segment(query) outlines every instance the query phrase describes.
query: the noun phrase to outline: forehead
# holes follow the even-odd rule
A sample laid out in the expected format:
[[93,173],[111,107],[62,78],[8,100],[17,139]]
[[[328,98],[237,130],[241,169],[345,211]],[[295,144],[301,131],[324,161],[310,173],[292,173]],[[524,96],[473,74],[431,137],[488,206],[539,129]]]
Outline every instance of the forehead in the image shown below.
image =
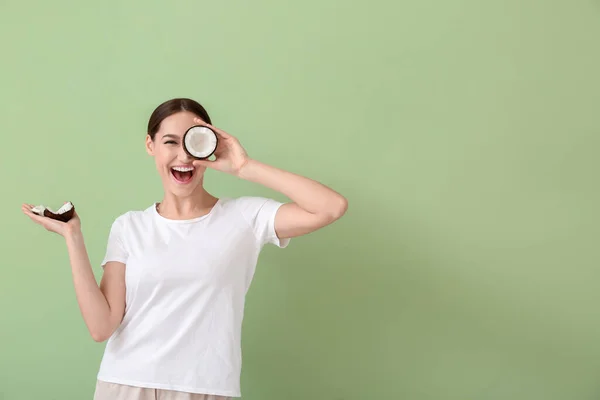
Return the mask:
[[162,136],[169,134],[169,135],[173,135],[182,136],[191,126],[195,125],[194,118],[199,118],[194,114],[190,112],[184,111],[171,115],[163,120],[160,126],[159,133]]

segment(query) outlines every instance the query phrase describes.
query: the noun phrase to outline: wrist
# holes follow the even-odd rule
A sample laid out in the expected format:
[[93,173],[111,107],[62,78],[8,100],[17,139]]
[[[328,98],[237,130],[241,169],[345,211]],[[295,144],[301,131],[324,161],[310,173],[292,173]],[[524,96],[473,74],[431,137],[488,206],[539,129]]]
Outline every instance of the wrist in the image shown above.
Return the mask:
[[255,162],[255,160],[248,158],[242,165],[239,169],[237,173],[237,177],[241,179],[247,179],[249,175],[248,172],[252,167],[252,164],[256,163]]
[[67,242],[72,242],[78,240],[82,235],[82,233],[80,229],[76,227],[68,227],[68,225],[65,229],[64,233],[64,237]]

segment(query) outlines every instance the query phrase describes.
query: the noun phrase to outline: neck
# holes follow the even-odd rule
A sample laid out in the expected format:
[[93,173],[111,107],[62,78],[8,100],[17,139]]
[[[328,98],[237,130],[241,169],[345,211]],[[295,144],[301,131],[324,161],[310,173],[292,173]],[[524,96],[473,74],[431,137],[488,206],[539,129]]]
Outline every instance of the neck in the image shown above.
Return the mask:
[[157,210],[161,216],[170,219],[193,219],[207,214],[217,202],[218,198],[210,194],[206,190],[202,189],[194,192],[191,196],[181,197],[166,192],[161,202],[157,204]]

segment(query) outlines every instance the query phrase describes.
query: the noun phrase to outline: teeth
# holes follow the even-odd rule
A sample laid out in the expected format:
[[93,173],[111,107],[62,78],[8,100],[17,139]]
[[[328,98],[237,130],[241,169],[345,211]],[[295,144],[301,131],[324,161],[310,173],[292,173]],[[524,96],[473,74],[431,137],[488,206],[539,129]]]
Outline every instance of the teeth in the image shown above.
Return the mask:
[[174,167],[171,169],[177,170],[175,171],[186,172],[193,171],[194,168],[192,167]]

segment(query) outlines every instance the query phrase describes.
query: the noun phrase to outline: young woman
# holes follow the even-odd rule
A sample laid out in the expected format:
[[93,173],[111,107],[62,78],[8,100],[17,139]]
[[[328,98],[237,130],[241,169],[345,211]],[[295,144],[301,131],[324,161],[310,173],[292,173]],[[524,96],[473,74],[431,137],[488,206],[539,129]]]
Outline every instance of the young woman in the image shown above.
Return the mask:
[[[192,99],[176,98],[159,105],[150,116],[145,149],[154,159],[164,190],[163,199],[143,209],[126,212],[115,219],[110,230],[105,256],[102,262],[103,276],[98,286],[85,246],[78,215],[66,223],[33,214],[31,205],[23,204],[23,212],[41,226],[64,237],[69,255],[76,296],[85,323],[94,340],[100,342],[108,340],[97,378],[94,400],[197,399],[226,399],[240,396],[241,348],[241,331],[245,297],[253,276],[260,251],[264,245],[270,243],[282,248],[287,246],[291,238],[307,234],[333,223],[347,211],[347,200],[339,193],[311,179],[267,165],[249,157],[235,137],[215,127],[204,107]],[[208,167],[267,187],[283,194],[292,201],[285,203],[262,197],[217,198],[206,191],[203,185],[204,173]],[[217,132],[219,140],[214,160],[196,160],[189,157],[182,145],[183,134],[193,125],[204,125]]]

